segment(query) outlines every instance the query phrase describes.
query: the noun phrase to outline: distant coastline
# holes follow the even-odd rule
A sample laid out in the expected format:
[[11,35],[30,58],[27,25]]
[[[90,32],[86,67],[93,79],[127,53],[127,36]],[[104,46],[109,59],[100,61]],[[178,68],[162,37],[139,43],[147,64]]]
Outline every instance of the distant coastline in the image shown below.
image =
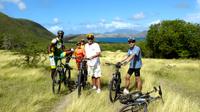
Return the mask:
[[[95,41],[98,42],[112,43],[127,43],[128,39],[127,37],[103,37],[105,38],[101,37],[103,38],[96,38]],[[143,37],[136,37],[136,39],[135,37],[136,41],[142,41],[146,39]]]

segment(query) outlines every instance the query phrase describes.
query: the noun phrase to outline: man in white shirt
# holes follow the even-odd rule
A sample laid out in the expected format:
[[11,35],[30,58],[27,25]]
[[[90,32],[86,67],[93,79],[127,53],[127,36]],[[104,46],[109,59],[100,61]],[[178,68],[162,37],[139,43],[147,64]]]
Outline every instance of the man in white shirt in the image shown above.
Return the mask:
[[91,77],[92,75],[92,81],[93,89],[96,89],[98,94],[99,93],[101,92],[100,85],[101,70],[100,65],[100,61],[99,57],[101,52],[99,45],[99,44],[94,42],[94,35],[92,34],[87,34],[86,36],[88,40],[88,42],[89,43],[85,44],[85,52],[86,58],[87,58],[91,59],[87,61],[88,69],[88,73]]

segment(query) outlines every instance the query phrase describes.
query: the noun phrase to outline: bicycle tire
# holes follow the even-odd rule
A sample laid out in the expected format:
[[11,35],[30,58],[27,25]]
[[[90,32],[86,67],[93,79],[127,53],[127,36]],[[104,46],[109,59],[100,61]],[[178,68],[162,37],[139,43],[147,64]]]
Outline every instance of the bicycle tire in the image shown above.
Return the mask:
[[84,90],[86,88],[87,76],[87,70],[83,69],[82,74],[83,74],[82,77],[82,86]]
[[[134,104],[136,103],[132,104],[129,104],[122,107],[119,112],[131,112],[129,111],[134,112],[138,112],[145,108],[144,105]],[[148,111],[143,111],[146,112]]]
[[61,76],[60,72],[56,70],[56,71],[53,78],[52,85],[52,90],[54,94],[58,94],[60,92],[61,84]]
[[80,97],[81,93],[81,73],[79,73],[78,78],[78,86],[77,84],[78,88],[77,86],[78,90],[78,97]]
[[69,67],[69,64],[68,67],[66,69],[65,73],[67,80],[70,80],[71,78],[71,71]]
[[117,87],[117,82],[113,77],[111,81],[110,80],[109,91],[109,98],[111,102],[115,102],[117,98],[117,90],[118,92]]

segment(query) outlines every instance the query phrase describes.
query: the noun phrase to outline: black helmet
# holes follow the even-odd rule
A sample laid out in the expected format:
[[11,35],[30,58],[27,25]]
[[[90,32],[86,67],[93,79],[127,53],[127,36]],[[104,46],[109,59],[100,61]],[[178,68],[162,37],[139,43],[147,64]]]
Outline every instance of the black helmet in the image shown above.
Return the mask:
[[64,31],[60,30],[56,33],[59,35],[64,35]]
[[129,39],[128,37],[128,43],[134,43],[135,42],[135,38],[134,37],[130,37]]

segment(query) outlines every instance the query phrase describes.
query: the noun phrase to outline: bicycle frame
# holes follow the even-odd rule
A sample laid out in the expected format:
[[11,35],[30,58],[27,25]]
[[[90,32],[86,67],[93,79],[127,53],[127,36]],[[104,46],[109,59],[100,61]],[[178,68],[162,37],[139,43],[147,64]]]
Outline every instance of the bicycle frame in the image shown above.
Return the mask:
[[118,65],[110,63],[106,63],[104,64],[111,65],[115,66],[115,71],[112,75],[112,78],[109,85],[109,97],[111,102],[115,102],[119,96],[119,95],[121,92],[120,93],[121,78],[121,74],[119,70],[121,67],[121,65]]
[[[162,98],[162,91],[160,85],[158,90],[155,86],[154,88],[155,89],[151,91],[144,94],[143,94],[140,92],[138,92],[134,94],[129,94],[123,97],[121,97],[120,102],[126,105],[120,110],[120,112],[124,112],[122,111],[127,109],[125,108],[131,107],[132,112],[135,108],[136,112],[139,108],[140,109],[144,108],[144,112],[145,112],[149,111],[147,109],[147,107],[149,103],[154,101],[158,99],[162,99],[163,104],[164,102]],[[159,95],[159,96],[154,97],[150,96],[151,93],[156,92],[158,91]]]
[[87,69],[86,67],[85,69],[86,65],[85,66],[83,65],[87,63],[84,62],[87,62],[85,61],[89,59],[86,58],[84,59],[82,59],[80,65],[78,77],[78,81],[77,85],[78,89],[78,98],[81,94],[81,87],[83,87],[84,88],[86,84],[87,78]]

